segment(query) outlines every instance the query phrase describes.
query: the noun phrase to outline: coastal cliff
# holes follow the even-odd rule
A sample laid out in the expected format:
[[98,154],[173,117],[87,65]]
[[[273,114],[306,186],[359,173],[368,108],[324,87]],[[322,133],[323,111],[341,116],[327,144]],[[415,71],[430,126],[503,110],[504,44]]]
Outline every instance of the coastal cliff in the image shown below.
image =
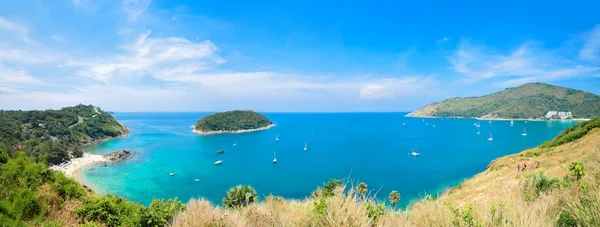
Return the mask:
[[546,115],[548,111],[565,111],[572,112],[572,118],[594,118],[600,116],[600,96],[588,92],[541,83],[528,83],[520,86],[506,89],[502,91],[478,97],[454,98],[429,104],[407,115],[417,117],[452,117],[481,118],[492,119],[496,118],[509,119],[533,119],[542,118]]

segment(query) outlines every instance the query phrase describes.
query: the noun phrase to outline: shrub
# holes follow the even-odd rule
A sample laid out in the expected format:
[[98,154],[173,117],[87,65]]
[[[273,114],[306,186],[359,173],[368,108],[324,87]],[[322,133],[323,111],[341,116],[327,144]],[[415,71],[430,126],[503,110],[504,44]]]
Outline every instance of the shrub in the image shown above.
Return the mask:
[[327,211],[327,204],[324,198],[323,197],[319,197],[317,200],[313,201],[314,209],[315,212],[320,215],[325,215]]
[[523,189],[526,201],[532,201],[538,198],[541,194],[550,192],[550,191],[559,186],[559,182],[558,178],[553,178],[542,173],[531,175],[524,181]]
[[578,180],[579,180],[585,175],[584,168],[583,164],[578,162],[574,162],[569,165],[569,169],[572,175]]
[[242,207],[248,205],[257,201],[258,199],[255,189],[250,186],[244,185],[238,185],[233,187],[227,192],[226,196],[222,200],[224,206],[230,208],[235,208]]
[[382,203],[375,205],[374,203],[370,202],[366,202],[362,204],[365,208],[367,212],[367,216],[372,220],[376,223],[380,218],[381,217],[383,217],[386,213],[384,204]]

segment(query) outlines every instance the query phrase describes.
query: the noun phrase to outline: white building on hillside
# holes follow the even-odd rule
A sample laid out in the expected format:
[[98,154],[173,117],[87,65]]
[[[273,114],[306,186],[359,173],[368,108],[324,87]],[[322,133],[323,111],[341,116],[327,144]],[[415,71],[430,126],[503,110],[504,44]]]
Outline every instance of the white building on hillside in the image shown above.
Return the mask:
[[572,113],[573,112],[567,111],[569,112],[559,111],[548,111],[546,115],[545,116],[546,119],[569,119],[573,118]]

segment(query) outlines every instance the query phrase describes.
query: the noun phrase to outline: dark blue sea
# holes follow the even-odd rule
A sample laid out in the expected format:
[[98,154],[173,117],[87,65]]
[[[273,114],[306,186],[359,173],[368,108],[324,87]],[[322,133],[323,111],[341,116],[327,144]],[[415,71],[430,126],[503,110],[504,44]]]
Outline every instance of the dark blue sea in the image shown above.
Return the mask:
[[[301,199],[309,196],[312,191],[330,178],[349,178],[353,183],[366,182],[371,190],[381,200],[385,200],[390,190],[398,190],[402,197],[400,205],[404,206],[426,193],[437,194],[484,170],[493,159],[533,147],[556,136],[563,130],[577,122],[571,121],[515,121],[511,128],[510,121],[479,121],[475,119],[436,119],[403,117],[407,113],[263,113],[277,125],[269,130],[238,134],[200,136],[193,133],[191,127],[200,118],[211,113],[114,113],[115,117],[131,130],[128,137],[107,142],[89,149],[90,153],[107,153],[121,149],[136,150],[135,155],[116,165],[89,169],[84,172],[82,178],[86,184],[102,194],[115,194],[147,205],[155,198],[170,198],[177,197],[185,202],[192,198],[204,197],[219,205],[229,188],[238,184],[252,185],[260,195],[274,194],[289,198]],[[417,158],[409,155],[413,150],[421,154]],[[218,159],[224,160],[222,164],[217,166],[213,164]],[[216,151],[224,148],[225,153],[217,156]],[[275,152],[278,162],[272,163]],[[481,126],[477,135],[477,121]],[[528,136],[520,135],[526,129]],[[488,141],[491,132],[494,141]],[[308,151],[303,150],[306,141]],[[275,142],[276,134],[280,140]]]

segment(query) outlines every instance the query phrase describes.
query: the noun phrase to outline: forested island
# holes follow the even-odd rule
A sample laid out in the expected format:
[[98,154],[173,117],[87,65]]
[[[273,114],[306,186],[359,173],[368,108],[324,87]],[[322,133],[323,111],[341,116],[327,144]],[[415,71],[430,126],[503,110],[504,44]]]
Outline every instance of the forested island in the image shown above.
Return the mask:
[[80,147],[95,144],[108,139],[124,135],[128,132],[128,129],[120,123],[111,115],[97,107],[90,105],[80,105],[63,108],[59,110],[34,110],[30,111],[8,110],[0,110],[0,149],[6,152],[10,155],[14,155],[18,151],[23,151],[29,156],[33,158],[37,161],[41,161],[50,165],[54,164],[58,164],[68,160],[72,157],[81,157],[83,153]]
[[557,111],[572,112],[572,118],[590,118],[600,117],[600,96],[584,91],[551,85],[543,83],[528,83],[520,86],[506,89],[502,91],[479,97],[455,98],[429,104],[407,115],[407,116],[426,117],[453,117],[480,118],[525,119],[533,119],[544,118],[549,111]]
[[262,115],[251,110],[236,110],[232,111],[222,112],[209,115],[202,118],[195,124],[193,132],[204,135],[227,133],[235,133],[248,132],[267,129],[274,126],[274,125],[269,119]]

